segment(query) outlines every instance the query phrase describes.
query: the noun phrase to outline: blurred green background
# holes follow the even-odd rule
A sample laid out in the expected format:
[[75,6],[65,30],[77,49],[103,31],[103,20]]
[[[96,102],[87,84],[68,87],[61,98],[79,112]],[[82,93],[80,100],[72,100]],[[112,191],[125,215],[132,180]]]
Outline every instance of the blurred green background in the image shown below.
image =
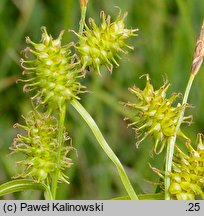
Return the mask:
[[[129,101],[133,99],[127,89],[134,85],[144,88],[145,79],[138,79],[142,74],[149,73],[155,88],[159,88],[167,76],[171,84],[169,95],[173,92],[184,92],[190,72],[192,55],[194,47],[204,16],[204,0],[198,0],[93,0],[89,0],[87,17],[93,17],[98,24],[99,18],[99,12],[103,10],[115,18],[119,10],[113,6],[119,6],[121,10],[129,13],[126,22],[128,28],[139,28],[139,36],[129,40],[129,44],[135,47],[134,51],[130,51],[120,62],[120,67],[115,68],[111,76],[105,69],[102,69],[102,78],[91,73],[83,81],[91,92],[81,95],[81,102],[93,117],[110,145],[122,162],[137,193],[154,193],[158,178],[149,167],[148,163],[162,170],[164,158],[164,153],[158,156],[151,156],[152,140],[148,139],[141,144],[138,150],[135,146],[135,135],[133,130],[127,127],[127,123],[123,120],[126,109],[121,105],[120,101]],[[21,50],[26,47],[24,40],[28,34],[33,41],[40,41],[40,26],[46,26],[49,33],[56,37],[62,29],[73,29],[77,31],[80,17],[79,0],[0,0],[0,155],[0,183],[6,182],[16,175],[16,161],[18,156],[9,155],[9,148],[17,132],[13,127],[14,123],[23,121],[21,115],[25,115],[30,109],[29,95],[24,94],[22,90],[22,83],[16,84],[16,80],[21,77],[22,70],[19,65],[19,60],[22,55]],[[114,166],[101,149],[89,129],[74,109],[70,105],[66,121],[67,129],[72,139],[73,146],[77,149],[78,155],[72,154],[74,165],[68,172],[70,179],[70,185],[60,185],[57,199],[108,199],[126,194],[116,170]],[[195,140],[197,132],[204,132],[204,117],[203,113],[204,101],[204,66],[196,79],[191,92],[189,102],[194,107],[186,112],[193,114],[194,120],[191,126],[183,126],[184,130],[188,136]],[[5,199],[42,199],[41,193],[29,191],[6,196]],[[73,33],[66,31],[64,38],[65,43],[76,39]]]

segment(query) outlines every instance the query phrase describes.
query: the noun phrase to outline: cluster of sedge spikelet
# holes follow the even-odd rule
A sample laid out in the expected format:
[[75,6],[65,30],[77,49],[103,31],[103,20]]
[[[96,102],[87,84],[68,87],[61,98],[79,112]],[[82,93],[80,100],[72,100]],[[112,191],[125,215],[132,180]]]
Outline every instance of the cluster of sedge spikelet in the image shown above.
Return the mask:
[[[125,47],[132,48],[124,42],[128,37],[133,36],[136,29],[129,30],[124,27],[124,21],[126,14],[122,17],[119,15],[115,22],[110,22],[110,17],[101,12],[102,23],[98,28],[93,19],[90,19],[90,29],[84,22],[85,28],[81,35],[77,34],[79,38],[79,42],[76,46],[79,56],[73,55],[71,51],[74,44],[72,43],[62,46],[62,42],[63,30],[56,39],[47,33],[46,28],[42,26],[42,38],[40,43],[36,43],[26,36],[26,43],[31,46],[25,49],[25,58],[21,60],[21,65],[29,78],[21,81],[25,82],[24,89],[25,92],[33,92],[32,100],[36,110],[31,112],[25,119],[26,125],[15,124],[20,128],[25,130],[26,134],[17,136],[11,149],[15,152],[20,152],[25,154],[26,159],[18,163],[24,166],[24,170],[20,177],[31,177],[39,181],[43,181],[59,172],[59,179],[67,183],[67,178],[64,174],[64,169],[71,166],[71,160],[67,157],[70,147],[61,146],[59,154],[57,135],[58,133],[58,123],[52,115],[57,112],[61,112],[65,106],[65,102],[75,99],[79,99],[78,95],[85,91],[83,87],[78,80],[82,75],[81,71],[89,67],[96,71],[100,74],[100,65],[104,65],[111,71],[114,63],[118,65],[116,58],[119,58],[118,52],[126,52],[122,49]],[[40,114],[37,110],[40,104],[46,112]],[[63,142],[67,139],[64,135]]]
[[[142,90],[136,87],[130,88],[129,87],[129,91],[136,96],[136,102],[128,102],[126,105],[134,109],[135,117],[131,118],[132,123],[129,124],[129,126],[133,126],[139,138],[137,145],[141,142],[148,136],[153,136],[154,140],[154,151],[157,155],[162,151],[167,142],[170,137],[174,135],[179,115],[183,108],[179,103],[175,106],[173,106],[174,101],[178,96],[178,94],[174,94],[169,98],[166,97],[166,93],[169,87],[169,83],[165,82],[163,86],[155,91],[150,81],[149,75],[146,75],[146,87]],[[186,137],[180,130],[177,134]],[[184,122],[188,120],[191,117],[187,116],[189,117],[184,117]]]
[[31,77],[31,78],[23,81],[28,83],[24,87],[24,91],[31,91],[36,90],[35,95],[31,98],[36,100],[39,104],[48,104],[49,107],[56,107],[61,108],[66,101],[70,101],[74,98],[79,99],[77,95],[82,92],[83,87],[81,85],[77,80],[80,76],[80,70],[77,66],[78,64],[75,59],[75,55],[71,55],[70,47],[73,45],[71,43],[62,47],[61,43],[63,32],[63,30],[60,34],[57,39],[53,39],[51,35],[48,35],[45,27],[42,27],[42,38],[41,43],[35,43],[31,41],[29,37],[26,37],[26,42],[32,45],[33,49],[29,48],[31,47],[26,48],[26,56],[27,58],[30,52],[34,55],[34,59],[27,60],[21,59],[22,66],[25,70]]
[[172,199],[183,200],[194,200],[197,196],[203,199],[204,199],[204,190],[203,192],[204,186],[204,149],[203,136],[202,134],[198,134],[197,145],[196,143],[197,148],[196,150],[193,148],[189,140],[186,142],[186,146],[188,150],[188,154],[186,154],[178,148],[175,150],[177,150],[173,160],[173,170],[170,174],[171,180],[171,184],[169,190],[170,193],[172,197]]
[[[26,134],[22,135],[18,134],[14,141],[13,145],[11,148],[13,152],[20,152],[24,154],[26,158],[18,163],[24,167],[23,173],[17,177],[31,177],[37,181],[41,181],[45,180],[48,176],[52,177],[52,174],[56,173],[56,171],[59,171],[59,181],[67,182],[68,177],[64,174],[64,170],[72,165],[72,160],[66,156],[73,147],[67,146],[62,146],[59,156],[58,154],[57,127],[57,122],[55,118],[49,115],[41,114],[36,111],[31,111],[25,119],[25,125],[17,124],[14,126],[24,130]],[[65,133],[64,136],[64,141],[69,139]],[[60,157],[60,160],[57,158]],[[59,163],[56,162],[59,161]]]
[[127,14],[126,12],[122,18],[120,12],[116,20],[112,23],[110,16],[106,16],[103,10],[100,15],[101,19],[101,23],[100,26],[97,26],[94,20],[90,18],[89,20],[90,28],[85,23],[85,28],[82,35],[76,34],[79,38],[79,42],[76,47],[79,52],[83,70],[87,67],[91,68],[100,74],[100,65],[105,65],[109,71],[112,71],[113,64],[118,65],[116,58],[120,58],[118,52],[126,53],[123,48],[126,47],[132,49],[132,47],[126,44],[125,40],[131,36],[135,36],[136,29],[126,29],[124,25],[124,20]]
[[[46,179],[50,179],[58,173],[58,180],[61,181],[67,182],[68,177],[64,174],[66,168],[68,168],[72,165],[72,161],[66,156],[73,147],[61,145],[59,148],[58,132],[59,128],[58,123],[54,116],[54,112],[61,112],[61,108],[64,107],[66,101],[70,101],[73,99],[79,99],[78,94],[84,91],[84,87],[76,80],[81,77],[80,72],[79,63],[77,63],[75,56],[71,54],[70,47],[71,49],[72,44],[62,46],[61,43],[63,32],[60,33],[57,39],[53,39],[51,35],[48,35],[45,27],[42,27],[42,38],[40,43],[35,43],[28,37],[26,37],[26,43],[33,45],[32,50],[30,47],[26,48],[26,59],[21,59],[21,64],[24,69],[24,73],[31,77],[26,80],[21,80],[26,83],[23,91],[31,91],[35,93],[31,99],[35,102],[34,110],[30,112],[28,116],[24,118],[25,120],[25,125],[16,124],[15,126],[25,130],[25,135],[18,134],[14,141],[12,148],[13,153],[18,152],[24,153],[25,159],[17,163],[24,167],[22,174],[18,176],[24,178],[30,177],[38,181],[43,181]],[[44,108],[40,110],[48,110],[43,113],[36,110],[40,104]],[[69,138],[64,133],[62,144]]]

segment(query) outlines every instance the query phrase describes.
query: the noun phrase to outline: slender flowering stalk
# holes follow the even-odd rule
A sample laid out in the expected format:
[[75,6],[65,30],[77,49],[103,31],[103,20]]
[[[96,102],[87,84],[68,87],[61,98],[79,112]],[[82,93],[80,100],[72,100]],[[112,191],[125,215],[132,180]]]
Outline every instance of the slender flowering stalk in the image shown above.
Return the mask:
[[184,106],[182,111],[179,116],[178,122],[176,126],[176,129],[174,134],[169,140],[167,148],[166,162],[165,167],[165,199],[168,200],[170,199],[169,189],[170,185],[170,179],[169,174],[171,171],[172,167],[172,163],[174,151],[177,135],[180,129],[180,126],[182,122],[184,117],[185,109],[190,91],[193,81],[199,70],[203,61],[204,53],[204,22],[203,22],[200,33],[200,35],[196,43],[196,47],[194,52],[192,64],[191,73],[187,86],[185,91],[183,100],[182,105]]
[[[63,148],[64,140],[64,126],[66,111],[66,106],[64,105],[60,111],[59,114],[58,132],[57,139],[57,145],[56,166],[59,167],[61,162],[61,153],[60,153],[64,147]],[[58,179],[60,178],[60,171],[58,168],[54,174],[52,180],[52,193],[54,200],[56,196],[56,195]]]

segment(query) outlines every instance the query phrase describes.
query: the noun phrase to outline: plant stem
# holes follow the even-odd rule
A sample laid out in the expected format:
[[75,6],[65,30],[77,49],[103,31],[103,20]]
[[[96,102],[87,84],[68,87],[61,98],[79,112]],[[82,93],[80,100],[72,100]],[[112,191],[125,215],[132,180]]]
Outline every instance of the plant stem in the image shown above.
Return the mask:
[[92,131],[101,147],[107,155],[112,161],[115,165],[117,169],[123,184],[128,194],[132,200],[138,200],[138,198],[132,186],[124,169],[121,163],[106,141],[103,136],[98,127],[93,119],[83,106],[76,100],[73,100],[71,103],[72,105],[82,117],[88,125]]
[[80,2],[81,8],[81,18],[79,24],[79,34],[82,34],[84,27],[85,19],[86,15],[87,5],[88,1],[81,0]]
[[50,182],[50,178],[47,178],[46,181],[47,191],[44,192],[45,201],[46,200],[53,200],[52,194],[50,186],[51,186]]
[[194,79],[198,72],[202,64],[204,55],[204,20],[201,29],[199,38],[197,40],[195,49],[193,57],[192,65],[191,70],[191,75],[188,82],[185,92],[182,104],[183,108],[183,109],[179,116],[178,123],[177,123],[174,135],[169,139],[167,147],[167,151],[165,169],[165,199],[168,200],[170,199],[169,189],[170,183],[170,178],[169,174],[171,171],[173,157],[175,144],[178,131],[179,131],[181,123],[182,123],[186,106],[186,105],[191,87]]
[[56,164],[58,168],[52,179],[52,188],[51,190],[53,198],[54,199],[56,198],[56,194],[57,186],[59,175],[60,170],[59,170],[61,159],[61,151],[63,143],[63,139],[64,125],[65,118],[66,112],[66,107],[64,104],[63,106],[60,110],[59,114],[58,131],[58,146],[57,159]]
[[184,97],[182,102],[183,108],[179,116],[178,123],[177,123],[174,135],[170,137],[170,138],[167,145],[167,151],[165,169],[165,200],[170,200],[169,188],[170,184],[170,178],[169,173],[171,172],[172,164],[173,157],[175,144],[178,131],[179,131],[181,123],[182,123],[185,111],[185,106],[187,102],[189,94],[193,81],[196,75],[192,74],[191,75],[188,82],[185,92]]
[[46,200],[53,200],[52,194],[50,190],[50,188],[48,188],[48,190],[44,192],[45,201]]

